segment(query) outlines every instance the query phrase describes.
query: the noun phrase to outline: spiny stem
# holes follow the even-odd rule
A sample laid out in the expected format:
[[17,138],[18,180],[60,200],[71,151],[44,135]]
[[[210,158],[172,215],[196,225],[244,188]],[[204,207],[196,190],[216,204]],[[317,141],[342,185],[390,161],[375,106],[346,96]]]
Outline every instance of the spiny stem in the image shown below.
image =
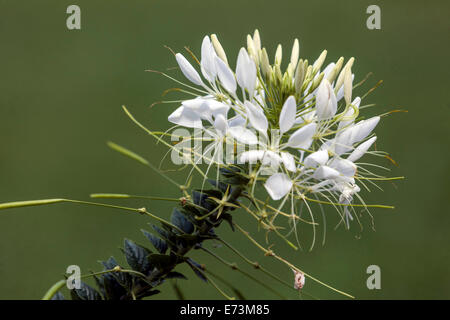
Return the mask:
[[250,236],[248,232],[243,229],[238,225],[235,223],[232,224],[243,234],[257,247],[262,251],[263,251],[266,256],[274,257],[276,259],[280,261],[292,269],[302,273],[309,278],[314,281],[334,291],[350,298],[354,299],[354,296],[352,296],[327,284],[308,274],[303,271],[288,261],[274,253],[272,250],[267,249],[258,243],[254,238]]

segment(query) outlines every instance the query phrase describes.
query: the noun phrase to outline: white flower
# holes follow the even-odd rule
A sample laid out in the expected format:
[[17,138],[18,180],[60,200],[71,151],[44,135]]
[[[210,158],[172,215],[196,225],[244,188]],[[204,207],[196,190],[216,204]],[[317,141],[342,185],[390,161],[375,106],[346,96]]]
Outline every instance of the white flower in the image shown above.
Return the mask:
[[[180,53],[176,54],[176,59],[183,74],[193,84],[202,87],[197,90],[190,85],[186,85],[196,98],[182,101],[181,105],[168,118],[170,122],[184,127],[199,129],[213,137],[207,148],[215,154],[229,141],[248,148],[240,150],[235,159],[238,163],[247,165],[251,178],[249,196],[254,197],[253,191],[261,179],[269,196],[275,201],[291,198],[292,214],[297,200],[305,201],[311,195],[323,199],[318,203],[342,204],[347,226],[353,218],[351,213],[353,197],[361,191],[358,184],[375,177],[365,166],[368,162],[356,163],[369,149],[377,138],[370,136],[381,119],[377,117],[355,122],[360,116],[364,117],[360,108],[361,98],[357,97],[352,100],[354,75],[352,69],[354,58],[350,58],[343,68],[344,57],[327,64],[321,72],[327,53],[325,49],[311,66],[306,59],[299,59],[299,42],[295,39],[289,63],[285,71],[281,70],[282,46],[278,45],[272,66],[266,49],[262,47],[259,32],[255,31],[253,36],[247,35],[247,49],[241,48],[237,56],[235,73],[230,67],[224,50],[215,35],[204,36],[201,47],[200,74]],[[305,279],[296,274],[296,286],[301,289]],[[214,157],[213,161],[222,164],[222,160]]]

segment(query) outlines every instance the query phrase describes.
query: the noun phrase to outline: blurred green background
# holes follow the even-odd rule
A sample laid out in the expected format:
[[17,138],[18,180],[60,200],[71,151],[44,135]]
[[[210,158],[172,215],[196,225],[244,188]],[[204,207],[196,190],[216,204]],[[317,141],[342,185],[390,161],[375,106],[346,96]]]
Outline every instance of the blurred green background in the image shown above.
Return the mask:
[[[157,165],[166,150],[132,124],[119,107],[124,104],[146,125],[154,129],[168,129],[166,118],[176,105],[161,105],[148,109],[172,83],[158,75],[144,72],[148,68],[164,70],[177,65],[164,44],[180,52],[186,44],[198,54],[203,35],[214,33],[218,35],[233,65],[240,47],[245,46],[247,34],[259,28],[263,42],[272,56],[278,43],[290,48],[295,37],[300,39],[302,57],[314,60],[324,48],[328,50],[327,62],[356,56],[355,70],[357,83],[369,72],[375,73],[359,91],[361,95],[381,79],[385,82],[364,101],[378,104],[368,114],[378,114],[394,109],[407,109],[409,113],[397,113],[385,118],[377,128],[378,148],[389,152],[399,167],[382,162],[391,167],[393,176],[406,175],[406,180],[382,184],[384,191],[363,192],[367,202],[395,205],[395,210],[374,209],[376,232],[367,225],[361,233],[356,226],[349,232],[341,228],[333,232],[334,220],[329,220],[326,246],[318,246],[311,252],[295,252],[283,243],[276,242],[276,251],[318,278],[362,299],[450,299],[449,206],[449,42],[448,1],[222,1],[80,1],[36,1],[0,0],[0,202],[57,197],[88,199],[91,192],[114,192],[178,197],[178,191],[152,171],[108,149],[105,142],[111,140],[135,150]],[[102,269],[96,260],[120,255],[119,247],[125,237],[146,243],[139,230],[147,227],[148,218],[112,210],[66,204],[0,211],[0,299],[37,299],[61,277],[68,265],[78,264],[85,272]],[[192,256],[236,284],[248,298],[275,299],[274,295],[199,252]],[[229,241],[288,281],[292,281],[292,271],[260,254],[240,233],[232,233],[225,224],[219,231]],[[180,282],[187,298],[198,299],[221,298],[216,291],[183,267],[179,269],[189,275],[189,282]],[[146,208],[164,217],[169,217],[172,204],[113,200],[114,203]],[[66,27],[66,7],[74,3],[81,7],[82,30],[69,31]],[[382,274],[382,290],[368,290],[366,268],[373,264],[380,265]],[[366,9],[371,3],[381,6],[381,30],[368,30]],[[320,298],[336,299],[340,296],[307,280],[306,291]],[[247,269],[290,298],[296,298],[296,293]],[[237,213],[234,218],[256,235],[256,229],[245,213]],[[173,299],[176,295],[168,283],[155,299]],[[216,248],[216,252],[242,266],[243,262],[223,248]],[[182,174],[174,174],[173,178],[182,182]],[[328,216],[335,216],[333,209],[327,209]],[[263,242],[264,233],[256,236]]]

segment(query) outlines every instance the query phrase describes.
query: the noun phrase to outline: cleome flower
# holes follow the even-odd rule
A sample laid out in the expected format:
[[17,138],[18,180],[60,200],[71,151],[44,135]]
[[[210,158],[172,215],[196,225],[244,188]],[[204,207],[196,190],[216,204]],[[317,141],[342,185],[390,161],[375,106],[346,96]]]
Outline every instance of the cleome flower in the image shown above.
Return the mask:
[[[362,116],[361,97],[353,98],[354,76],[352,69],[355,59],[351,57],[345,65],[343,57],[325,66],[326,49],[311,65],[307,59],[300,58],[299,40],[295,39],[286,68],[282,71],[283,52],[281,44],[277,48],[271,65],[266,48],[262,47],[259,33],[257,29],[252,36],[248,34],[246,48],[240,48],[234,68],[230,62],[216,35],[205,36],[202,43],[200,59],[189,51],[195,63],[191,64],[184,55],[176,52],[175,57],[181,71],[189,83],[177,82],[183,84],[194,98],[182,101],[178,108],[169,115],[168,120],[177,126],[196,129],[209,138],[202,141],[212,141],[204,150],[196,149],[201,159],[208,160],[210,165],[225,166],[237,163],[247,167],[250,179],[248,189],[250,197],[255,197],[255,188],[262,184],[271,200],[277,201],[278,209],[271,207],[276,217],[284,206],[290,204],[289,216],[295,221],[300,215],[297,203],[305,203],[313,221],[313,215],[309,203],[329,204],[336,208],[348,229],[356,214],[354,202],[358,198],[363,208],[368,209],[360,195],[361,187],[368,188],[365,182],[376,185],[372,180],[383,180],[383,177],[371,172],[368,168],[378,166],[374,164],[357,162],[367,153],[377,156],[384,155],[379,151],[369,151],[377,138],[373,132],[380,120],[379,116],[366,119]],[[217,154],[227,143],[235,153],[232,157]]]

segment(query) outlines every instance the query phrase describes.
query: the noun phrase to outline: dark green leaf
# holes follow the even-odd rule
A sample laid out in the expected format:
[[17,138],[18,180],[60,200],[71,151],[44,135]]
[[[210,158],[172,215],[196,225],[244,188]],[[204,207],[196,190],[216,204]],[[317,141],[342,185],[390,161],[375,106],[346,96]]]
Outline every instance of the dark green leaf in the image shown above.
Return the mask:
[[141,230],[143,233],[152,244],[159,253],[164,254],[167,250],[167,244],[165,241],[150,233],[145,230]]
[[194,230],[194,225],[176,208],[174,208],[172,213],[171,220],[172,224],[173,224],[182,230],[186,233],[191,234]]
[[100,294],[94,289],[82,281],[80,284],[81,284],[79,289],[73,289],[69,292],[71,292],[71,296],[73,300],[102,300],[102,298]]
[[147,256],[152,252],[144,247],[138,245],[131,240],[125,239],[124,244],[124,251],[127,262],[133,270],[140,272],[146,275],[150,272],[150,265],[148,261]]

